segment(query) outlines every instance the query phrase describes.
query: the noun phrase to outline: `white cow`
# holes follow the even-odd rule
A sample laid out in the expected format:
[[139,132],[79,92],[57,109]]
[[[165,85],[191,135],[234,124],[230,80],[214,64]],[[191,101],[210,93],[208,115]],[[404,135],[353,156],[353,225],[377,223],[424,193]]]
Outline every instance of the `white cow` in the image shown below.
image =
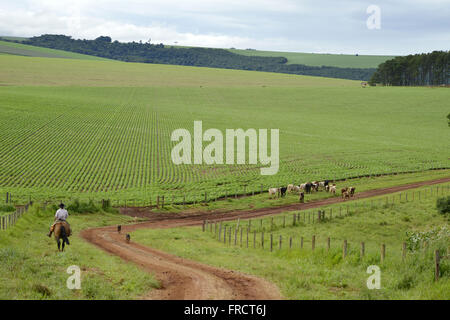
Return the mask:
[[274,195],[276,196],[278,194],[279,188],[269,188],[268,190],[270,198],[271,197]]
[[335,195],[336,193],[336,185],[334,185],[329,188],[330,191],[329,192]]
[[293,184],[289,184],[287,187],[287,191],[288,193],[292,192],[293,188],[294,190],[294,185]]

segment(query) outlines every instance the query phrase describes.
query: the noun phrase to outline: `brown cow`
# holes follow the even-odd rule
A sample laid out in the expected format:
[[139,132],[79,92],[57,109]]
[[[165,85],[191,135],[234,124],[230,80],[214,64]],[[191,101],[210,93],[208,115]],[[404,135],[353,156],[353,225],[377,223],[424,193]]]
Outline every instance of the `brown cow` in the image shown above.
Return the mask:
[[350,197],[350,195],[348,191],[346,191],[342,193],[342,197],[344,200],[345,202],[345,199],[349,199]]

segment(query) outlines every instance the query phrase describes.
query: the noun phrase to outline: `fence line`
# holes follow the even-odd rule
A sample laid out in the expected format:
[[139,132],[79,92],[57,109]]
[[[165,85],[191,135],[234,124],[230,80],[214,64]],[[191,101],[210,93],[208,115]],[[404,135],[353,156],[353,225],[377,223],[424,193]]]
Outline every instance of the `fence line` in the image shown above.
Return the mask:
[[[292,226],[296,226],[301,223],[306,224],[307,222],[311,224],[320,223],[324,223],[333,219],[338,219],[359,212],[359,209],[373,208],[378,204],[381,206],[390,205],[395,202],[396,197],[402,203],[420,201],[429,197],[442,195],[449,192],[449,185],[440,185],[423,188],[425,189],[403,192],[389,196],[372,199],[361,202],[354,202],[352,206],[347,203],[339,206],[339,214],[333,215],[333,208],[327,208],[309,212],[305,210],[287,214],[292,216]],[[265,248],[266,242],[264,238],[265,233],[269,232],[269,251],[272,253],[277,246],[279,251],[283,249],[283,240],[282,235],[279,235],[278,246],[274,239],[278,238],[272,232],[276,230],[288,227],[286,215],[279,216],[278,223],[276,217],[258,218],[248,219],[248,224],[245,226],[240,226],[240,219],[235,227],[229,226],[229,236],[231,239],[231,232],[235,233],[235,238],[234,245],[237,245],[236,236],[240,231],[241,237],[240,245],[242,248],[242,235],[245,227],[247,235],[247,241],[246,248],[261,249],[267,251]],[[288,236],[286,248],[293,251],[297,246],[302,251],[304,247],[304,236]],[[450,258],[450,247],[445,256],[440,256],[438,251],[435,252],[435,279],[438,280],[440,272],[440,263],[442,259]],[[401,253],[401,262],[405,262],[407,258],[407,243],[403,242],[401,248],[394,254]],[[380,246],[379,256],[381,265],[385,262],[387,249],[386,244],[382,243]],[[349,244],[347,239],[342,239],[342,256],[344,260],[347,256],[349,251]],[[366,255],[366,242],[360,242],[360,248],[359,255],[362,260]],[[311,237],[311,251],[315,252],[317,241],[316,234]],[[326,241],[326,252],[330,252],[331,246],[331,237],[325,237]],[[249,233],[253,232],[253,245],[249,244]],[[422,244],[422,250],[428,250],[428,242]],[[219,241],[222,227],[223,222],[219,222]],[[218,224],[216,222],[205,220],[204,224]],[[260,234],[260,241],[257,241],[258,233]],[[223,225],[225,232],[227,229],[227,225]],[[216,239],[217,233],[213,232]],[[232,245],[231,240],[227,244]],[[264,219],[266,225],[262,224]],[[347,210],[340,210],[344,207]],[[257,220],[261,220],[258,225]],[[251,222],[255,219],[255,223]]]
[[28,211],[30,204],[26,204],[25,206],[16,208],[15,212],[6,215],[0,216],[0,230],[6,230],[11,227],[15,225],[20,217],[21,217]]
[[[111,201],[111,205],[117,207],[133,207],[140,206],[159,209],[163,209],[168,206],[180,206],[195,205],[201,203],[207,203],[234,198],[234,199],[266,193],[269,188],[279,185],[283,185],[283,183],[274,183],[270,185],[258,184],[248,189],[249,185],[242,185],[238,187],[222,189],[214,192],[204,191],[195,193],[190,191],[177,193],[163,194],[159,194],[151,196],[138,196],[133,199],[118,199]],[[406,171],[402,172],[379,174],[369,174],[329,180],[332,183],[355,179],[376,177],[422,172],[425,171]],[[6,203],[17,204],[18,200],[10,192],[6,192]],[[77,198],[71,198],[67,199],[55,197],[57,199],[46,201],[49,203],[53,203],[70,200],[71,201]],[[446,167],[427,169],[426,171],[450,169]],[[32,201],[31,194],[28,198],[28,203]],[[93,200],[84,197],[83,200]]]

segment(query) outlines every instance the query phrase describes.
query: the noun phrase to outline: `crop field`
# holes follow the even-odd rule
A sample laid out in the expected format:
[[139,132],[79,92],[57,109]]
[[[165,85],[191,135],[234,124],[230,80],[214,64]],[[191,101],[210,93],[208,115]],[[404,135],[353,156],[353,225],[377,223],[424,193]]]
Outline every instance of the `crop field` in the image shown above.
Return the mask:
[[[449,110],[450,90],[443,88],[400,88],[382,87],[362,88],[354,81],[254,72],[102,61],[88,61],[73,59],[36,58],[2,55],[0,62],[0,193],[11,192],[17,199],[72,197],[149,198],[167,192],[202,198],[204,190],[217,195],[239,191],[246,185],[246,192],[259,191],[262,184],[265,188],[318,179],[337,179],[349,177],[450,167],[450,135],[445,118]],[[170,153],[175,143],[170,141],[172,130],[185,128],[192,132],[194,120],[203,120],[203,130],[210,128],[220,129],[255,128],[280,129],[280,169],[276,176],[261,176],[259,165],[173,165]]]

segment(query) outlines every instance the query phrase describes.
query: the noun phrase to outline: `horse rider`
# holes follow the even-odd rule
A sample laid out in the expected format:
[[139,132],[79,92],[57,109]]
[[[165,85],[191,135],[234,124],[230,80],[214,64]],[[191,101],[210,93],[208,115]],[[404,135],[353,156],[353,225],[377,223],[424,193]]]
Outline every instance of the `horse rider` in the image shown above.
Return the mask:
[[50,238],[51,236],[51,235],[54,230],[55,225],[58,223],[64,222],[68,224],[66,225],[69,225],[69,232],[68,236],[70,236],[71,233],[70,226],[66,220],[67,220],[68,216],[68,212],[65,208],[65,205],[61,203],[59,206],[61,208],[57,210],[55,216],[55,220],[53,224],[51,225],[49,234],[48,235]]

